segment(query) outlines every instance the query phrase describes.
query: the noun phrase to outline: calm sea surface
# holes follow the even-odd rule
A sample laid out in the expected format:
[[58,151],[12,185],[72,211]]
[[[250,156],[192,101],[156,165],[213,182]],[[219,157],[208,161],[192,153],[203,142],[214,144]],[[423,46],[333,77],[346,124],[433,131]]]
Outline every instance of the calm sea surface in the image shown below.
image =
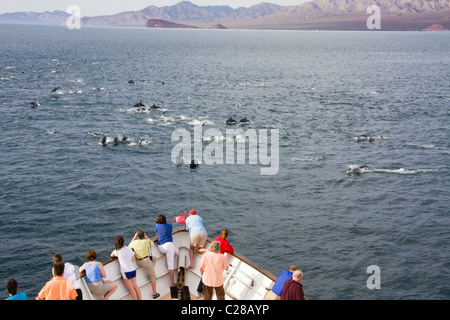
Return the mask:
[[[84,28],[72,31],[62,27],[0,26],[0,274],[3,285],[10,278],[17,278],[20,288],[32,299],[51,276],[52,254],[60,251],[66,260],[81,266],[87,249],[95,248],[101,261],[113,250],[115,237],[121,233],[128,242],[139,228],[154,236],[154,220],[161,212],[170,219],[193,207],[203,217],[210,237],[216,237],[224,226],[230,229],[229,240],[236,250],[276,275],[294,263],[304,271],[304,294],[311,299],[450,299],[449,207],[450,165],[449,141],[450,105],[450,33],[232,31],[228,30],[160,30],[105,28]],[[186,165],[178,166],[171,161],[172,133],[177,129],[186,129],[193,134],[193,124],[204,123],[203,129],[217,129],[225,134],[227,118],[249,118],[249,126],[234,125],[234,129],[279,130],[279,172],[273,176],[260,175],[261,164],[205,165],[192,170]],[[380,267],[381,289],[369,290],[366,284],[371,264]],[[138,110],[132,106],[141,101],[147,106],[162,106],[157,110]],[[347,168],[367,164],[361,174],[346,174]],[[114,145],[111,139],[128,135],[129,143]],[[109,137],[105,148],[98,143],[104,133]],[[202,147],[221,142],[210,138]],[[29,106],[34,99],[41,105],[35,108]]]

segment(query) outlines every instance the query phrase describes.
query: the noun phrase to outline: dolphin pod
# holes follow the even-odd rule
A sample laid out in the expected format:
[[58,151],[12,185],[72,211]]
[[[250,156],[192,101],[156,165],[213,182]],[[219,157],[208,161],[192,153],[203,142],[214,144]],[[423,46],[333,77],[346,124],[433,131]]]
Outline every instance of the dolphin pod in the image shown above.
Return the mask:
[[[228,125],[234,125],[234,124],[238,123],[237,120],[233,119],[231,116],[225,123]],[[239,123],[244,124],[252,123],[246,118],[246,117],[242,119],[239,122]]]

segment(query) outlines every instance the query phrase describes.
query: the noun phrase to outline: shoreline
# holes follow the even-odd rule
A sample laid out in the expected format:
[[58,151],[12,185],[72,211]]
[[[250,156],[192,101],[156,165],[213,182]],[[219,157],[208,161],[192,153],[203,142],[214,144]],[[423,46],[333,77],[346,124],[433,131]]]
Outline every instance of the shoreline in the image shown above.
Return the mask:
[[[236,28],[218,29],[198,27],[194,28],[156,28],[140,26],[93,26],[87,25],[82,27],[83,30],[84,28],[91,29],[124,29],[147,30],[147,29],[154,30],[173,30],[196,31],[217,31],[221,32],[236,31],[248,31],[263,32],[267,31],[274,32],[338,32],[365,33],[432,33],[430,34],[439,33],[445,33],[450,32],[450,29],[440,30],[385,30],[381,29],[377,30],[364,30],[324,29],[273,29],[269,28],[265,29],[257,28]],[[0,22],[0,26],[11,26],[34,27],[49,27],[68,28],[64,25],[40,24],[29,24],[7,23]]]

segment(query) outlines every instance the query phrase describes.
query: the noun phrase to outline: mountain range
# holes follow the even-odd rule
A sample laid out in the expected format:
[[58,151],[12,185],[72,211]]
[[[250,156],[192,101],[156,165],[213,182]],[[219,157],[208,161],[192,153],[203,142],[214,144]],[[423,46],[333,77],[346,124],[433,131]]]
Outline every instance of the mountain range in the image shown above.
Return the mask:
[[[234,9],[229,6],[199,6],[187,1],[180,2],[175,5],[162,7],[150,6],[138,11],[129,11],[112,15],[89,17],[82,17],[81,22],[82,26],[113,26],[144,27],[149,19],[159,19],[178,24],[187,24],[200,27],[206,27],[215,24],[220,24],[233,29],[263,29],[346,30],[367,30],[366,21],[370,16],[367,12],[368,7],[375,4],[381,8],[381,30],[422,30],[434,24],[442,25],[446,29],[450,29],[450,0],[313,0],[296,6],[281,6],[269,3],[262,3],[246,8],[242,7]],[[66,23],[69,14],[62,11],[47,12],[42,13],[30,12],[7,13],[0,15],[0,23],[62,25]]]
[[139,11],[133,11],[121,13],[115,15],[94,17],[86,17],[82,19],[82,24],[90,26],[112,26],[110,25],[119,26],[143,26],[148,19],[160,19],[168,21],[180,23],[199,22],[213,22],[222,19],[236,19],[240,18],[244,19],[249,18],[269,15],[279,10],[281,6],[267,3],[263,3],[247,8],[242,7],[234,9],[229,6],[198,6],[188,1],[182,1],[173,6],[166,6],[162,7],[150,6]]

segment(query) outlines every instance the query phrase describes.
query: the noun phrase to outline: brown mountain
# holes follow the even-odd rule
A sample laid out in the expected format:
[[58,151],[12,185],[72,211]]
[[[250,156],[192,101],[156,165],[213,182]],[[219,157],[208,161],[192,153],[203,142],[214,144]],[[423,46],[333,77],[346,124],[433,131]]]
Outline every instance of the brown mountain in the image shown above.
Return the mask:
[[159,19],[179,23],[188,24],[191,22],[199,22],[209,24],[220,19],[243,19],[267,16],[283,8],[278,5],[267,3],[262,3],[246,8],[242,7],[234,9],[229,6],[199,6],[187,1],[181,1],[175,5],[162,7],[150,6],[138,11],[125,12],[108,16],[86,17],[82,18],[82,24],[92,26],[133,26],[140,27],[144,25],[148,19]]
[[150,19],[145,23],[145,27],[148,28],[188,28],[193,29],[191,28],[196,28],[198,27],[188,25],[175,23],[160,19]]
[[448,31],[450,30],[446,29],[441,25],[437,24],[433,24],[433,25],[428,27],[422,30],[425,31]]
[[215,29],[222,30],[229,29],[221,24],[216,24],[207,28],[210,29]]
[[[149,19],[145,24],[146,29],[147,28],[172,28],[193,29],[197,29],[200,28],[195,26],[189,25],[181,24],[168,21],[160,19]],[[206,29],[229,29],[226,27],[221,24],[215,24],[215,25],[207,27]]]
[[[148,19],[160,19],[177,23],[188,24],[193,21],[206,23],[208,26],[220,19],[251,19],[270,15],[282,8],[281,6],[268,3],[261,3],[248,8],[242,7],[234,9],[229,6],[199,6],[187,1],[182,1],[174,5],[158,7],[156,6],[150,6],[138,11],[129,11],[111,15],[88,17],[83,17],[81,23],[85,26],[124,26],[143,27]],[[21,12],[0,14],[0,23],[27,24],[52,24],[63,25],[69,16],[66,12],[53,11],[55,12]]]
[[441,11],[450,9],[450,0],[363,0],[314,0],[298,6],[291,6],[285,7],[278,11],[275,15],[298,15],[313,14],[320,15],[324,14],[329,15],[352,14],[357,14],[366,13],[368,7],[372,5],[376,5],[380,7],[382,13],[408,14]]
[[381,15],[381,30],[421,30],[433,24],[440,24],[449,30],[450,26],[450,0],[328,0],[313,0],[297,6],[285,6],[271,15],[251,20],[236,20],[232,22],[223,20],[230,28],[269,29],[344,30],[367,30],[367,20],[371,14],[367,14],[368,7],[374,4],[380,7]]

